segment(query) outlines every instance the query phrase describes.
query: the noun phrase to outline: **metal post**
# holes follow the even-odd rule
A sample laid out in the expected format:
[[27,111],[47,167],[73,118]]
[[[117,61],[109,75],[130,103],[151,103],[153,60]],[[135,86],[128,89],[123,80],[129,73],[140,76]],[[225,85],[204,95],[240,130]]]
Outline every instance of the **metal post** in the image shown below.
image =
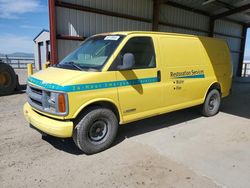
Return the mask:
[[27,72],[28,76],[31,76],[33,73],[33,65],[31,64],[27,64]]
[[153,5],[153,14],[152,27],[152,31],[158,31],[159,19],[160,4],[160,0],[154,0]]
[[210,19],[210,24],[209,28],[210,26],[209,31],[209,37],[214,37],[214,29],[215,23],[215,19],[211,18]]
[[240,55],[238,63],[236,75],[239,77],[243,76],[242,75],[242,70],[244,58],[245,47],[246,41],[247,30],[247,26],[245,25],[244,24],[242,31],[242,37],[240,49]]
[[246,77],[247,69],[247,64],[242,65],[244,66],[243,70],[244,68],[243,77]]
[[57,48],[57,42],[56,37],[57,33],[56,28],[56,15],[55,0],[48,0],[49,10],[49,15],[50,33],[51,49],[51,63],[53,64],[57,64],[58,59]]

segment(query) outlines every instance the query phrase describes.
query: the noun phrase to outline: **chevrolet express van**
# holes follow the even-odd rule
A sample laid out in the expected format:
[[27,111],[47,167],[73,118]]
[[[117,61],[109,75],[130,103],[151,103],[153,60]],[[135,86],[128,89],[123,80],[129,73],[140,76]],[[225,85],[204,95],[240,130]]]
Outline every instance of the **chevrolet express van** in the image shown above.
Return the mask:
[[72,137],[78,148],[88,154],[96,153],[108,148],[115,139],[119,125],[169,112],[202,104],[202,114],[206,116],[212,116],[218,113],[222,97],[229,95],[232,81],[232,69],[229,50],[227,45],[224,41],[217,39],[190,35],[150,32],[116,32],[95,35],[87,39],[76,49],[55,66],[36,73],[28,78],[27,87],[28,102],[24,106],[24,114],[28,122],[34,127],[44,133],[63,138]]

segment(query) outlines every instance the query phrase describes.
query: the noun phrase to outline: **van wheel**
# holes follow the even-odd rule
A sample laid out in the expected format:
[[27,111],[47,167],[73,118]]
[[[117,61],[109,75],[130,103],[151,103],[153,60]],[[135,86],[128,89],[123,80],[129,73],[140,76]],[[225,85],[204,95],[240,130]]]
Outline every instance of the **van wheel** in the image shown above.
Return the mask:
[[93,154],[104,150],[108,148],[113,142],[116,136],[118,128],[118,121],[116,115],[110,110],[106,108],[94,108],[87,112],[86,114],[80,121],[76,126],[73,133],[73,139],[78,148],[87,154]]
[[13,68],[9,65],[5,63],[0,63],[0,95],[4,95],[11,94],[15,89],[17,85],[17,77],[15,73]]
[[221,102],[221,96],[220,92],[217,89],[213,89],[208,92],[210,93],[208,93],[202,108],[202,114],[207,117],[213,116],[217,114],[219,110]]

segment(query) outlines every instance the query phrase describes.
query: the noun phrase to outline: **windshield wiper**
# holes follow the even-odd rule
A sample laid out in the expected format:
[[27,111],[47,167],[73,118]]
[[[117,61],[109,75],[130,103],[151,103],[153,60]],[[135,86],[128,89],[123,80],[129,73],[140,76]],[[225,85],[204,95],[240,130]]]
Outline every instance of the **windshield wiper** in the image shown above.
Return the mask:
[[95,67],[85,66],[81,68],[83,68],[89,70],[99,70],[98,67]]
[[67,62],[64,64],[69,65],[70,65],[76,68],[77,68],[77,69],[82,71],[83,69],[79,66],[73,62]]

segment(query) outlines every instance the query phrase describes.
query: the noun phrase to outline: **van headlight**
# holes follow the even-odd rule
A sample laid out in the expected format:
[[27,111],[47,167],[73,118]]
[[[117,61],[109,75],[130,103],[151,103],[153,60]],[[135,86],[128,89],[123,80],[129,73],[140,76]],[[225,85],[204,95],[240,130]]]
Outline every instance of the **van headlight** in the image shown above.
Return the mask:
[[46,108],[45,110],[55,114],[66,114],[68,110],[67,94],[65,93],[48,92],[47,93],[47,97],[45,97],[46,99],[45,104],[46,102]]

